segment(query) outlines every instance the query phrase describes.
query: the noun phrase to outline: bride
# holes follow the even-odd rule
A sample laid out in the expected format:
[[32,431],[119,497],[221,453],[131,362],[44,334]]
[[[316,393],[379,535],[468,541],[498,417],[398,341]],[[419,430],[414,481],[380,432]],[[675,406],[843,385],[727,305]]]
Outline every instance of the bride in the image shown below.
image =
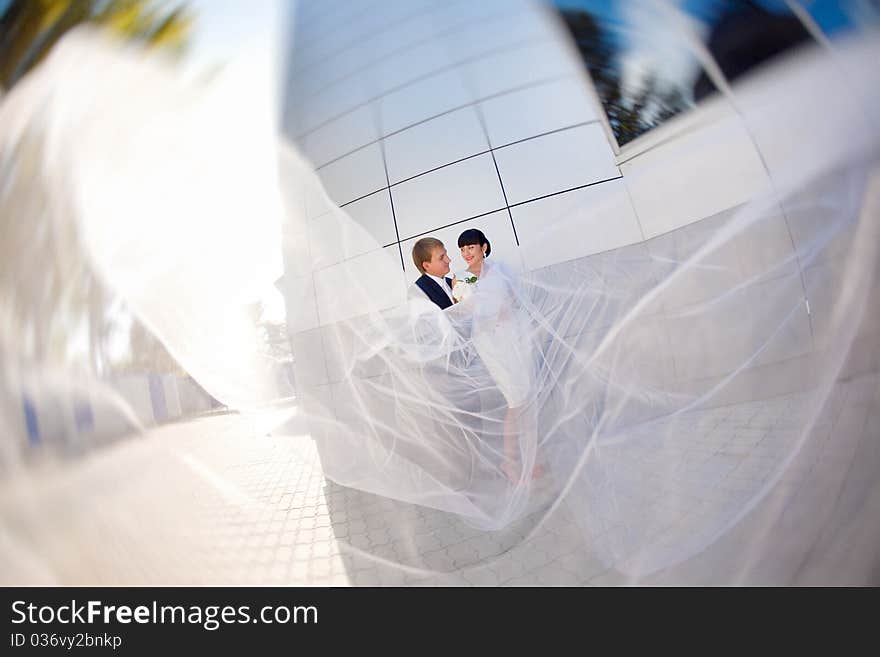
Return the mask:
[[[467,264],[466,270],[454,275],[453,296],[459,304],[473,316],[472,338],[475,349],[505,399],[506,409],[503,422],[504,458],[501,468],[509,480],[514,483],[522,480],[527,470],[524,464],[533,461],[537,440],[537,429],[534,410],[536,352],[532,343],[532,337],[522,293],[517,287],[515,277],[503,264],[497,262],[489,263],[487,259],[491,253],[491,244],[481,230],[472,228],[462,232],[458,239],[461,256]],[[532,479],[543,475],[543,467],[537,464],[532,470]]]

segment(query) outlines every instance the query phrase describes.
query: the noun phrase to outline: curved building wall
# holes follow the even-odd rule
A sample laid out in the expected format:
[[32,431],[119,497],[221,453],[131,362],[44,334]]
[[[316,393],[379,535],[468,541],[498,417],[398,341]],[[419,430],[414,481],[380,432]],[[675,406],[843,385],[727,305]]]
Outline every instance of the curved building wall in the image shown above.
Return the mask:
[[[737,84],[738,108],[720,94],[619,150],[590,79],[556,12],[544,5],[520,0],[479,2],[389,1],[298,2],[286,83],[283,133],[314,165],[330,199],[373,236],[387,254],[399,259],[408,282],[418,277],[409,255],[414,240],[429,233],[447,243],[454,271],[464,269],[454,244],[459,232],[474,226],[486,231],[498,256],[523,262],[527,269],[558,267],[562,276],[574,260],[595,256],[625,257],[626,249],[646,250],[657,257],[676,259],[686,247],[676,230],[706,219],[689,239],[723,224],[746,201],[772,188],[775,177],[793,157],[821,161],[840,139],[826,118],[834,115],[845,125],[861,125],[860,108],[824,53],[813,54],[812,74],[840,92],[804,99],[802,81],[763,73]],[[725,376],[751,354],[737,351],[745,342],[732,333],[728,353],[676,349],[676,342],[693,340],[705,327],[689,325],[677,310],[706,300],[730,284],[731,276],[754,281],[743,294],[779,295],[780,322],[794,304],[803,306],[749,367],[751,374],[716,397],[716,402],[787,392],[778,388],[809,364],[803,357],[822,343],[821,305],[827,290],[793,291],[788,283],[800,264],[769,270],[774,263],[793,255],[798,240],[809,241],[821,225],[821,217],[780,207],[777,216],[761,223],[761,232],[726,246],[729,275],[693,274],[679,278],[667,301],[632,339],[653,341],[657,362],[644,364],[644,372],[666,388],[686,390],[694,383]],[[289,307],[309,309],[290,320],[298,388],[331,404],[333,384],[344,377],[337,356],[347,339],[333,323],[333,286],[312,286],[309,276],[296,276],[296,259],[306,258],[331,281],[333,268],[363,261],[365,277],[371,274],[370,260],[355,243],[346,243],[323,201],[311,197],[304,202],[309,225],[307,250],[301,244],[287,246],[288,273],[283,284]],[[751,120],[750,107],[761,107],[769,96],[778,104],[758,122]],[[820,256],[811,266],[842,267],[839,253]],[[779,84],[793,86],[791,97],[780,102]],[[671,353],[695,353],[690,362],[674,362]]]

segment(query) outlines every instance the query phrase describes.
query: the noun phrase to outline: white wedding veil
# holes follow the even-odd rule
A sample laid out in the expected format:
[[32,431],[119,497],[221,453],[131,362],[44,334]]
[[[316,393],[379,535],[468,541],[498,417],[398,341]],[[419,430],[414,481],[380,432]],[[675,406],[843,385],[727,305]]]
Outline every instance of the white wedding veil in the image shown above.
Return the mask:
[[[187,374],[201,393],[243,413],[279,406],[292,418],[271,428],[280,441],[314,441],[322,470],[333,490],[355,490],[391,509],[376,541],[339,533],[338,540],[360,557],[415,575],[453,578],[466,570],[491,569],[511,550],[526,549],[577,570],[598,564],[634,583],[877,582],[880,391],[880,257],[880,80],[874,67],[880,44],[874,33],[800,49],[773,68],[732,87],[705,49],[689,44],[718,89],[719,121],[758,152],[764,185],[727,209],[611,249],[537,266],[533,254],[571,236],[584,208],[560,202],[553,225],[529,248],[494,243],[473,294],[446,310],[409,292],[411,239],[389,245],[332,198],[333,179],[304,156],[289,127],[255,122],[248,104],[236,103],[236,81],[186,80],[166,65],[85,31],[67,36],[42,66],[0,100],[0,188],[3,388],[0,429],[26,442],[31,420],[20,408],[23,397],[36,407],[71,397],[90,399],[109,438],[123,435],[143,424],[121,367],[139,349]],[[275,286],[283,296],[293,374],[272,346],[253,304]],[[27,478],[26,457],[11,439],[0,452],[5,475]],[[445,517],[455,540],[425,538],[431,514]],[[441,230],[451,255],[460,226]],[[688,149],[723,149],[723,144],[693,140]],[[588,208],[613,223],[615,209]],[[677,3],[659,3],[675,16]]]

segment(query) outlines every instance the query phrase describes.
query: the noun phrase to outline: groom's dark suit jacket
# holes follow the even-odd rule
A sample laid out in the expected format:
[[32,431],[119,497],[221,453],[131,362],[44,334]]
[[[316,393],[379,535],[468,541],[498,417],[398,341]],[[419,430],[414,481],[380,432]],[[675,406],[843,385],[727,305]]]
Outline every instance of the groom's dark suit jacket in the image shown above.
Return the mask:
[[[454,304],[436,281],[424,273],[415,283],[429,298],[432,301],[442,309],[447,308]],[[451,290],[452,279],[446,277],[444,280]]]

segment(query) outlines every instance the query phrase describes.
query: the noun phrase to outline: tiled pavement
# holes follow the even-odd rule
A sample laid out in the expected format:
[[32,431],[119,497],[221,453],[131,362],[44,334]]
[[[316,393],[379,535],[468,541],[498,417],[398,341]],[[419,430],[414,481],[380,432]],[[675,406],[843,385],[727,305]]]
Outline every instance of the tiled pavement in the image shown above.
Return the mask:
[[[876,376],[838,386],[808,441],[798,449],[795,427],[809,410],[803,397],[793,396],[693,412],[660,429],[669,437],[660,449],[650,435],[630,440],[613,459],[626,467],[615,473],[615,497],[606,500],[592,484],[610,471],[589,473],[586,486],[572,490],[571,500],[546,517],[533,537],[523,540],[543,511],[502,533],[481,532],[448,514],[341,487],[323,477],[315,444],[308,435],[272,435],[281,411],[254,416],[224,415],[162,427],[72,463],[43,464],[0,482],[0,584],[197,585],[440,585],[519,586],[655,584],[878,584],[875,564],[880,543],[880,449],[876,434],[880,421],[880,395]],[[620,556],[631,542],[655,544],[652,555],[662,555],[664,546],[687,547],[694,556],[636,581]],[[738,517],[758,490],[762,502]],[[774,476],[782,463],[783,477]]]

